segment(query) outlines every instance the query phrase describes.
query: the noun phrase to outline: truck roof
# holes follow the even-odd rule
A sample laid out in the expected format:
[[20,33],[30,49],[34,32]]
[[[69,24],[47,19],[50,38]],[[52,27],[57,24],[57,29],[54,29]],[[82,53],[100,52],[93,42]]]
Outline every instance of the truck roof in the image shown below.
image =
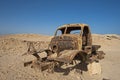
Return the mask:
[[87,26],[88,28],[88,25],[86,24],[64,24],[66,25],[59,26],[58,30],[59,29],[62,29],[68,27],[83,27]]

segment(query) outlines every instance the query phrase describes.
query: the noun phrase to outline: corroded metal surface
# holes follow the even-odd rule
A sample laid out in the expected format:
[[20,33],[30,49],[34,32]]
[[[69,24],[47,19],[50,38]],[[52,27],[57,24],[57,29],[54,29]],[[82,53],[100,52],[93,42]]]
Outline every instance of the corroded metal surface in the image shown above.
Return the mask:
[[[105,55],[103,51],[98,51],[98,49],[102,46],[98,45],[92,45],[92,38],[90,30],[88,25],[84,24],[67,24],[62,26],[57,29],[54,36],[51,40],[50,45],[49,43],[48,49],[44,49],[37,51],[36,50],[34,47],[32,42],[29,43],[29,47],[27,53],[31,54],[37,58],[36,60],[27,62],[23,65],[26,66],[30,64],[33,64],[33,67],[38,66],[42,69],[42,67],[47,67],[44,69],[51,69],[52,72],[55,65],[56,67],[56,64],[65,63],[70,63],[75,60],[78,60],[83,63],[83,62],[87,63],[91,63],[95,61],[99,61],[99,60],[104,58],[104,54]],[[41,58],[38,54],[38,53],[42,53],[40,52],[46,52],[47,56],[43,58]]]

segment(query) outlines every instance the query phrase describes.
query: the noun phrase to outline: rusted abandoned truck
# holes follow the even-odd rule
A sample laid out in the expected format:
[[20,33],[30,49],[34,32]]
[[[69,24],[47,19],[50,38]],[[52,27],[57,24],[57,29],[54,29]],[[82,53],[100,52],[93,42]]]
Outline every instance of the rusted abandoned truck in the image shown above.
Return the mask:
[[[36,67],[36,66],[42,70],[43,71],[44,69],[42,68],[45,68],[51,71],[54,71],[54,67],[57,65],[61,66],[58,64],[64,63],[62,64],[67,63],[71,63],[75,61],[80,61],[80,63],[87,63],[87,64],[97,61],[97,62],[102,59],[104,58],[105,53],[102,51],[98,51],[98,49],[102,46],[98,45],[92,45],[92,39],[91,32],[88,25],[86,24],[65,24],[67,25],[60,26],[56,31],[54,36],[51,40],[50,45],[49,43],[48,49],[44,49],[37,51],[34,49],[31,51],[29,46],[29,48],[27,53],[30,54],[34,55],[37,59],[32,61],[26,62],[25,61],[24,66],[26,66],[30,64],[31,64],[31,67]],[[42,58],[38,55],[43,53],[41,52],[46,52],[47,56],[43,58]],[[30,45],[31,43],[32,48],[34,48],[34,47],[31,42]]]

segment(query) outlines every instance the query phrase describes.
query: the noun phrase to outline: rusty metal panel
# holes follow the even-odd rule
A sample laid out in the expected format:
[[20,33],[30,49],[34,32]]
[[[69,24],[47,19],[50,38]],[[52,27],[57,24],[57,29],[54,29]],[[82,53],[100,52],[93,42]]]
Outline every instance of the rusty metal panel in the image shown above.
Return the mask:
[[61,52],[60,52],[58,57],[54,59],[54,60],[66,63],[70,63],[76,55],[77,54],[79,53],[79,50],[65,50]]

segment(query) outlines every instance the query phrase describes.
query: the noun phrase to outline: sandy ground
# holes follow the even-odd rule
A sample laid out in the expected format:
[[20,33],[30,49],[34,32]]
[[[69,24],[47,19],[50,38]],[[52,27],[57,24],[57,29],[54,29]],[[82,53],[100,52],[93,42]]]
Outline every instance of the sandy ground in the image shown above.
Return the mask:
[[93,34],[93,44],[99,44],[102,46],[101,49],[102,50],[106,53],[105,57],[106,58],[100,61],[102,68],[102,74],[100,75],[96,75],[90,76],[87,71],[84,71],[82,75],[79,72],[79,70],[74,69],[67,74],[66,74],[68,70],[57,70],[52,74],[50,74],[47,72],[46,71],[42,72],[37,71],[29,67],[24,67],[23,64],[26,61],[34,59],[34,57],[30,55],[26,56],[22,56],[27,50],[28,46],[26,41],[34,41],[36,46],[36,48],[47,48],[47,46],[51,38],[51,36],[47,36],[35,34],[17,34],[13,35],[0,36],[0,80],[105,80],[103,79],[112,80],[120,80],[120,59],[120,37],[119,35],[111,34],[102,35],[98,34]]

